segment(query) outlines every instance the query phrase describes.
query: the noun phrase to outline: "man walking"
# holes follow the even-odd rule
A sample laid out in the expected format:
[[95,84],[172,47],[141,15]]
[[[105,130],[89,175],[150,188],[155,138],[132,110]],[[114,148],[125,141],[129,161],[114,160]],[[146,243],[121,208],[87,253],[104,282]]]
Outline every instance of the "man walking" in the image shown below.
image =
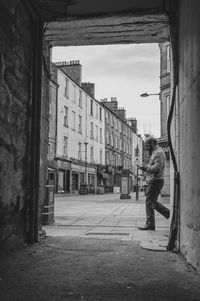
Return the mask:
[[170,210],[157,201],[159,195],[164,184],[164,174],[165,162],[166,158],[163,150],[158,146],[157,141],[154,137],[148,137],[145,141],[144,145],[145,149],[149,151],[150,156],[149,165],[143,165],[137,167],[146,173],[147,188],[146,193],[146,211],[147,219],[146,223],[143,227],[139,227],[140,230],[155,230],[155,216],[154,209],[155,209],[166,218],[168,219],[170,215]]

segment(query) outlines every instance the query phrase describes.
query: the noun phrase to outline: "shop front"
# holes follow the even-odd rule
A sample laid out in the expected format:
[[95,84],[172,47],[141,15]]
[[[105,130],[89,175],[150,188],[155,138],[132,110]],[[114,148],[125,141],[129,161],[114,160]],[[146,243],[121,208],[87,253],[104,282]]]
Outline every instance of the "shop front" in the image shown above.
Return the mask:
[[60,159],[56,159],[57,163],[56,180],[56,187],[55,189],[57,193],[67,193],[71,192],[71,181],[70,176],[71,162],[62,160]]
[[83,186],[87,186],[87,191],[88,189],[92,190],[96,189],[97,184],[96,175],[96,167],[86,166],[84,165],[86,164],[74,163],[74,161],[71,165],[72,179],[72,191],[73,193],[80,192],[80,190]]

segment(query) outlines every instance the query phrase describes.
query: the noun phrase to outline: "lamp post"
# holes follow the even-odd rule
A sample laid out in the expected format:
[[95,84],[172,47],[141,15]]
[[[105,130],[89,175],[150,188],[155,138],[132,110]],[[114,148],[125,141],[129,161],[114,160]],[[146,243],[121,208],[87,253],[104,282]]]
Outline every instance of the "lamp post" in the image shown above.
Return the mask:
[[156,93],[150,94],[146,92],[144,94],[143,92],[140,96],[142,97],[146,97],[154,95],[160,95],[160,93]]
[[136,178],[136,199],[138,202],[139,196],[139,191],[138,176],[138,166],[137,164],[139,160],[139,150],[138,143],[135,150],[136,164],[137,168],[136,171],[137,169]]
[[[113,153],[114,157],[114,170],[116,170],[116,159],[117,153],[115,152]],[[114,173],[114,187],[116,184],[116,173]]]
[[85,183],[87,186],[87,147],[88,143],[86,142],[84,142],[85,146]]

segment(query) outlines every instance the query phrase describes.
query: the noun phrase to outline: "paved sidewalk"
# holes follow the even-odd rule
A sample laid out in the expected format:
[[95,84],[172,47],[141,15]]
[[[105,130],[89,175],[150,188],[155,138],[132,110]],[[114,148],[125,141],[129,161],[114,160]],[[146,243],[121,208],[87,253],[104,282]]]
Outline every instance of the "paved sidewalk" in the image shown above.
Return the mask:
[[[156,231],[142,231],[138,229],[138,226],[144,225],[146,217],[145,210],[145,199],[144,194],[140,194],[139,202],[135,200],[135,194],[132,194],[130,200],[121,200],[119,194],[105,194],[105,195],[61,196],[55,198],[55,223],[51,225],[43,227],[47,234],[47,236],[75,236],[88,238],[109,239],[114,239],[137,242],[141,247],[154,250],[165,250],[168,242],[169,228],[169,220],[164,219],[160,214],[156,213]],[[169,199],[165,198],[161,198],[161,202],[165,204],[169,207]]]

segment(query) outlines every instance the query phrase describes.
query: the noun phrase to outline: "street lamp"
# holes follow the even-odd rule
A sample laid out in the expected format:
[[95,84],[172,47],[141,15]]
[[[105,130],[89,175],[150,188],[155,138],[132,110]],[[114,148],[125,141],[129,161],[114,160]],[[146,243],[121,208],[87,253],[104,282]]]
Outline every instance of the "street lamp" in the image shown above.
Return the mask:
[[114,165],[116,169],[116,164],[117,152],[112,153],[114,154]]
[[156,93],[150,94],[146,92],[144,94],[143,92],[140,96],[142,97],[146,97],[154,95],[160,95],[160,93]]
[[86,142],[84,142],[85,146],[85,183],[87,186],[87,147],[88,143]]
[[139,198],[139,191],[138,176],[138,165],[137,164],[139,160],[139,150],[138,143],[135,150],[136,163],[137,167],[136,171],[137,169],[136,180],[136,200],[140,199]]
[[[114,157],[114,170],[116,170],[116,162],[117,152],[116,151],[113,153]],[[117,183],[116,178],[116,173],[114,173],[114,186],[116,186],[116,181]]]

